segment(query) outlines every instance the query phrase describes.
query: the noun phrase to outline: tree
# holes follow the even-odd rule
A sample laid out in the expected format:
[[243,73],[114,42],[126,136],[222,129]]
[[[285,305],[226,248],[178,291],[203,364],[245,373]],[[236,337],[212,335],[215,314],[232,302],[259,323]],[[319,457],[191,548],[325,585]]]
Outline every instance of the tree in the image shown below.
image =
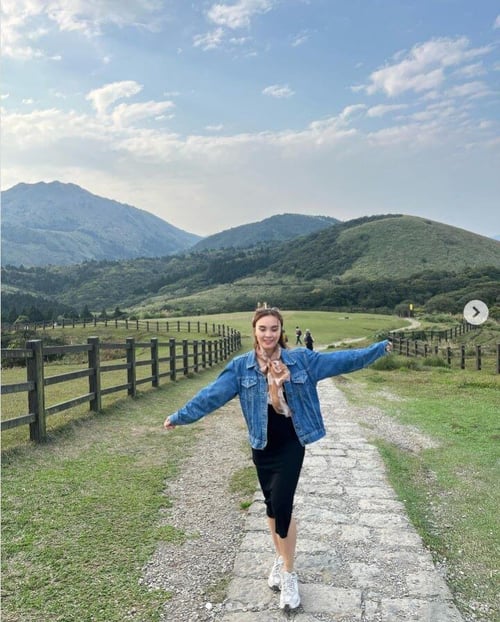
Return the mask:
[[85,305],[80,317],[84,320],[93,319],[93,316],[89,309],[87,304]]

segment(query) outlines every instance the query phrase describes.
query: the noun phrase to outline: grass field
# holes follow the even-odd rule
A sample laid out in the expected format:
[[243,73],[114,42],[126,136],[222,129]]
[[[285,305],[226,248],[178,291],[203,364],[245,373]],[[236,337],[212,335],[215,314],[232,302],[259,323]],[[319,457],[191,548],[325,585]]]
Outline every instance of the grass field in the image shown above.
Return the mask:
[[[135,400],[114,394],[103,412],[94,416],[83,406],[54,417],[48,443],[37,447],[27,442],[27,427],[5,432],[2,441],[2,620],[9,622],[127,621],[155,622],[168,593],[148,591],[140,585],[141,570],[160,541],[180,542],[185,535],[167,527],[158,528],[160,510],[169,504],[164,492],[165,479],[174,476],[200,430],[195,426],[181,429],[166,442],[160,426],[164,418],[215,376],[220,369],[215,368],[175,383],[166,382],[158,389],[141,388]],[[371,368],[352,376],[342,386],[352,401],[374,404],[402,423],[414,425],[441,443],[439,449],[411,453],[377,440],[394,486],[405,503],[410,516],[438,561],[447,563],[448,580],[460,608],[473,619],[491,622],[500,616],[497,598],[499,556],[498,427],[499,376],[492,373],[431,368],[409,369],[403,361],[392,369]],[[377,334],[402,325],[402,321],[393,317],[292,312],[283,312],[291,342],[295,325],[311,329],[319,347],[358,337],[372,342]],[[227,324],[243,332],[243,350],[250,348],[249,313],[223,315],[209,320]],[[242,488],[246,473],[235,473],[231,486],[241,486],[241,502],[244,507],[248,492]],[[4,370],[3,383],[16,381],[5,376],[25,371]],[[88,334],[72,335],[74,342],[84,343]],[[61,395],[53,394],[50,401],[62,401]]]

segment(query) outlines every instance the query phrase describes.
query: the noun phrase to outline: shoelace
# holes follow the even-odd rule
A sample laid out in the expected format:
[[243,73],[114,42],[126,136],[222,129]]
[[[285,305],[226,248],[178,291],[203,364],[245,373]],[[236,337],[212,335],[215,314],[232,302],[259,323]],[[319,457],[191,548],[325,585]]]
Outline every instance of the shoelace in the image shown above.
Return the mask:
[[290,573],[286,573],[282,578],[282,589],[287,592],[291,591],[295,591],[296,581],[296,577],[294,574]]

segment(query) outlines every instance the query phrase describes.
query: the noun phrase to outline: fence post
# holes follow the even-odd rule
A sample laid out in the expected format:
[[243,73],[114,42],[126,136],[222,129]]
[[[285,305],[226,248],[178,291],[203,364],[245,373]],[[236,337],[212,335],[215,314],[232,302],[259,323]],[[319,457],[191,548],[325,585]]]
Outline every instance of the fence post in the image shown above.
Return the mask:
[[496,370],[497,374],[500,374],[500,343],[498,344],[497,345],[497,350],[496,355],[497,353],[496,360]]
[[45,408],[44,385],[43,353],[41,340],[31,340],[26,343],[26,347],[33,351],[33,357],[27,359],[27,380],[34,383],[34,389],[28,391],[28,412],[35,414],[35,421],[30,424],[30,440],[40,443],[46,439],[46,425]]
[[452,351],[450,346],[447,346],[447,362],[451,367],[451,363]]
[[466,345],[462,344],[460,349],[461,353],[461,358],[460,365],[461,369],[465,369],[465,346]]
[[202,368],[205,369],[207,365],[207,360],[206,353],[207,355],[206,347],[207,343],[205,339],[201,339],[201,354]]
[[476,370],[481,370],[481,345],[476,345]]
[[152,376],[152,387],[159,387],[159,360],[158,338],[154,337],[151,340],[151,354]]
[[208,344],[208,361],[209,367],[212,367],[213,363],[213,345],[212,341],[209,341]]
[[198,341],[196,340],[194,341],[193,342],[193,363],[194,373],[198,373],[199,369],[198,356]]
[[176,342],[174,338],[169,338],[169,354],[170,376],[170,380],[175,383],[176,379]]
[[189,364],[188,357],[189,359],[188,348],[188,341],[186,340],[182,340],[182,347],[183,369],[183,373],[184,375],[188,375],[189,368]]
[[93,394],[89,404],[89,409],[94,412],[100,412],[102,407],[101,390],[100,354],[100,345],[99,336],[88,337],[87,342],[92,347],[88,352],[88,366],[91,373],[89,376],[89,392]]
[[134,397],[136,396],[136,376],[135,353],[135,340],[133,337],[129,337],[126,340],[127,351],[126,349],[127,357],[127,372],[128,394],[129,396]]

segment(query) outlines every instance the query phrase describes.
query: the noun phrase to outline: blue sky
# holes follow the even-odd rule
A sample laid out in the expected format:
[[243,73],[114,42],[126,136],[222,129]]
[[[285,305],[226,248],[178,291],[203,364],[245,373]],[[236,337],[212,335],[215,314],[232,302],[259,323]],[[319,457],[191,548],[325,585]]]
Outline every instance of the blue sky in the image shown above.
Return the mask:
[[58,181],[75,183],[96,194],[147,210],[180,228],[202,236],[285,212],[331,216],[344,220],[374,214],[401,213],[424,217],[488,236],[500,235],[500,5],[492,0],[242,0],[221,1],[153,0],[2,0],[2,190],[21,182]]

